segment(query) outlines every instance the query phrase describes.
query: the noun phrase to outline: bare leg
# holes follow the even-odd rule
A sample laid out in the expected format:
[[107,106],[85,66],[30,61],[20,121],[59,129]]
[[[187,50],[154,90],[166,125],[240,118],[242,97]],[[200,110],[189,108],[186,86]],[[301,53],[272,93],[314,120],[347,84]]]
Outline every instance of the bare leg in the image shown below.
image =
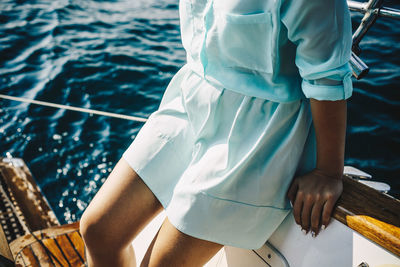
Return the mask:
[[81,218],[80,228],[87,250],[87,261],[89,265],[98,267],[105,266],[135,266],[135,256],[131,243],[134,238],[162,209],[161,205],[154,195],[141,179],[122,158],[117,164],[102,187],[93,199]]
[[153,240],[141,264],[142,267],[152,266],[175,266],[173,267],[188,266],[193,267],[198,266],[202,266],[214,256],[223,246],[223,245],[200,239],[185,234],[177,230],[169,221],[167,217],[161,227],[161,228]]

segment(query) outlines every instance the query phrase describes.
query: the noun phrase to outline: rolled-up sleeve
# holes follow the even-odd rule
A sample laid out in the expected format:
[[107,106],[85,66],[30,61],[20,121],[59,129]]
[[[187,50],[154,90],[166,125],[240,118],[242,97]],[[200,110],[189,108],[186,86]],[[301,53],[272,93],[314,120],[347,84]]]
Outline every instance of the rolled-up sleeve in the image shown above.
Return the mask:
[[281,21],[286,26],[288,34],[288,39],[296,45],[296,57],[295,61],[302,79],[302,88],[304,95],[308,98],[313,98],[319,100],[340,100],[349,98],[352,93],[351,68],[349,62],[351,54],[351,49],[352,39],[350,14],[347,5],[346,0],[282,0],[281,13]]

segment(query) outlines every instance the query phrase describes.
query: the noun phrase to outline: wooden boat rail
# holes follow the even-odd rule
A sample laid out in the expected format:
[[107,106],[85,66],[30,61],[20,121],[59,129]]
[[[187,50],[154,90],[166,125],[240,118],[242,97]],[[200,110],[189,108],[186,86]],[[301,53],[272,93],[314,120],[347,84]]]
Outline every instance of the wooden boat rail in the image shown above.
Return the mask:
[[400,201],[386,194],[367,186],[344,175],[343,178],[343,192],[341,197],[338,201],[334,210],[333,217],[370,240],[400,257]]

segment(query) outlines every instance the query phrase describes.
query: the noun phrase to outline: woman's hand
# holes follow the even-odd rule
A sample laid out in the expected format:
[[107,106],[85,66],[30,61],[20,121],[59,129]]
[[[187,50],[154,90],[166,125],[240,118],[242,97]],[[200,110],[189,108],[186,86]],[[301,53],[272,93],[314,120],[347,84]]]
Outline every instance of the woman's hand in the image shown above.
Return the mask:
[[318,169],[314,169],[314,170],[302,176],[295,177],[288,191],[287,195],[293,206],[293,212],[296,223],[302,227],[302,231],[306,234],[311,228],[313,238],[319,233],[320,226],[324,230],[329,223],[332,212],[335,205],[343,190],[342,177],[336,176],[332,176]]

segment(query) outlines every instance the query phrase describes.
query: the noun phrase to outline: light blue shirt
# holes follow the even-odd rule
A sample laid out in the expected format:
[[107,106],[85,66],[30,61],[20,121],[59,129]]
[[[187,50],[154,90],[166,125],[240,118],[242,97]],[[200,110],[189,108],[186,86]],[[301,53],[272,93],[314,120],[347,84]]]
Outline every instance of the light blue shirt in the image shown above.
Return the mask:
[[182,42],[187,54],[188,66],[212,84],[247,95],[258,97],[278,102],[288,102],[306,97],[321,100],[337,100],[346,99],[352,95],[351,68],[349,64],[352,43],[351,32],[351,20],[346,0],[215,0],[180,0],[180,13]]

